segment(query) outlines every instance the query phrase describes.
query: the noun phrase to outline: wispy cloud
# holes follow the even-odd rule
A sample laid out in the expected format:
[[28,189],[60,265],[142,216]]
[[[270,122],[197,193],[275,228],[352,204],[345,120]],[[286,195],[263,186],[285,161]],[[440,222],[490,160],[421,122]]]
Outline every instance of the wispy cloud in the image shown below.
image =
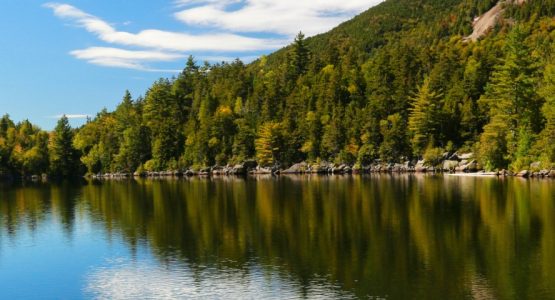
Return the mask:
[[[237,54],[243,61],[252,61],[260,51],[269,51],[278,49],[289,43],[294,35],[301,30],[306,34],[312,35],[326,31],[382,0],[201,0],[173,0],[176,11],[173,16],[178,20],[190,26],[195,26],[195,34],[154,29],[146,29],[135,32],[119,30],[112,24],[97,16],[91,14],[71,5],[62,3],[45,3],[44,7],[51,9],[56,16],[88,31],[110,47],[93,47],[71,51],[71,55],[92,64],[100,66],[123,68],[145,71],[178,71],[153,68],[151,64],[181,60],[184,56],[193,53],[204,53],[197,58],[211,62],[232,61]],[[134,50],[121,49],[130,47]]]
[[[291,37],[301,30],[308,35],[312,35],[324,32],[364,10],[384,0],[278,0],[246,0],[242,1],[230,0],[217,1],[211,0],[178,0],[176,5],[189,7],[175,13],[175,18],[189,25],[206,26],[237,32],[265,32],[281,34]],[[240,3],[241,7],[237,9],[229,9],[230,4],[236,5]]]
[[60,115],[48,116],[48,118],[55,119],[59,119],[63,117],[64,116],[68,118],[69,119],[85,119],[91,116],[87,114],[58,114]]
[[259,56],[250,56],[246,55],[248,56],[241,56],[237,57],[231,56],[201,56],[195,57],[200,61],[207,61],[213,63],[228,62],[232,62],[236,60],[236,59],[240,59],[243,62],[248,63],[253,61],[259,58]]
[[95,34],[99,39],[105,42],[125,46],[132,46],[162,50],[183,52],[190,51],[216,51],[220,52],[229,51],[244,51],[267,50],[276,49],[284,44],[284,40],[257,38],[253,38],[230,33],[219,33],[199,34],[197,35],[152,29],[143,30],[137,33],[132,33],[118,30],[107,22],[93,15],[87,13],[73,6],[67,4],[53,3],[47,3],[44,6],[53,10],[55,15],[61,18],[71,20],[91,33]]
[[[160,71],[157,69],[149,68],[144,64],[145,62],[168,61],[172,61],[185,57],[181,54],[156,51],[135,51],[116,48],[104,47],[91,47],[86,49],[70,51],[70,54],[79,59],[85,60],[90,63],[101,66],[117,67],[149,71]],[[173,72],[174,70],[162,70]]]

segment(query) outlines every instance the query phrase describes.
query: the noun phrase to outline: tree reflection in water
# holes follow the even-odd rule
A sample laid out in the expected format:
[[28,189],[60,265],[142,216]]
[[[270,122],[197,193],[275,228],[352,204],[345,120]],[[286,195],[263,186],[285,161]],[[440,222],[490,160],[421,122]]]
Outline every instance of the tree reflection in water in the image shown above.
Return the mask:
[[47,222],[46,214],[55,215],[70,238],[74,224],[85,216],[104,231],[106,237],[122,237],[131,249],[149,248],[161,267],[186,269],[191,278],[207,278],[216,274],[236,274],[241,277],[257,274],[279,284],[295,284],[306,297],[317,282],[326,281],[337,296],[354,295],[358,297],[381,296],[392,298],[424,298],[431,299],[480,298],[516,299],[525,298],[555,298],[555,188],[555,183],[550,181],[486,178],[465,178],[444,176],[383,175],[379,176],[295,176],[243,178],[228,177],[155,180],[89,182],[84,184],[38,185],[0,188],[0,241],[16,238],[20,228],[34,229]]

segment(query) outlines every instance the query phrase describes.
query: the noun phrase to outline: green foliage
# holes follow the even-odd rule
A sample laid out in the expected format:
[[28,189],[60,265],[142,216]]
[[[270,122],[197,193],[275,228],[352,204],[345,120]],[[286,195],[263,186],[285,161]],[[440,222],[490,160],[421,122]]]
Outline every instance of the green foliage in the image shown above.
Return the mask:
[[282,129],[280,124],[275,122],[269,122],[262,125],[259,130],[258,136],[255,142],[256,150],[256,157],[260,165],[265,166],[270,166],[279,161],[279,154],[283,144],[283,134]]
[[425,78],[424,82],[418,89],[417,93],[412,99],[412,106],[408,121],[408,129],[410,130],[412,137],[411,141],[412,143],[414,153],[417,155],[423,151],[425,146],[427,145],[436,138],[440,132],[439,126],[441,117],[440,113],[441,99],[442,95],[432,90],[431,89],[429,78]]
[[193,57],[188,57],[184,70],[175,78],[157,80],[143,97],[133,99],[128,91],[113,113],[104,110],[75,131],[62,123],[50,136],[26,121],[16,125],[6,115],[0,119],[0,175],[49,173],[63,175],[75,174],[80,164],[73,154],[74,149],[89,173],[130,172],[137,170],[159,170],[232,164],[255,158],[262,165],[289,165],[305,160],[369,165],[377,159],[391,163],[425,156],[434,163],[442,148],[454,151],[458,149],[475,150],[480,163],[490,169],[523,167],[539,159],[548,168],[555,162],[555,64],[554,1],[528,1],[523,5],[507,5],[506,16],[517,21],[510,22],[502,18],[496,27],[477,42],[468,41],[463,37],[471,33],[473,19],[497,4],[497,0],[387,0],[327,33],[307,38],[300,32],[291,45],[246,65],[239,61],[197,65]]
[[542,110],[545,121],[545,126],[540,134],[534,149],[545,168],[555,167],[555,56],[553,56],[550,63],[545,68],[543,81],[540,93],[546,100],[543,106]]
[[379,148],[380,158],[384,161],[391,161],[393,162],[397,160],[402,156],[407,155],[408,144],[406,130],[406,122],[399,113],[393,114],[395,115],[388,116],[387,120],[382,120],[380,123],[380,131],[383,137],[383,141]]
[[51,135],[50,141],[48,149],[49,149],[50,173],[55,176],[64,177],[74,176],[79,173],[80,169],[79,158],[77,150],[73,146],[73,141],[74,133],[70,126],[66,116],[62,116],[62,118],[58,121],[57,125]]
[[438,147],[434,147],[430,144],[423,154],[423,159],[425,160],[425,164],[432,167],[436,167],[440,166],[441,163],[443,158],[444,149]]
[[[491,79],[486,88],[486,92],[481,100],[489,108],[490,122],[485,128],[481,140],[481,153],[486,166],[493,168],[507,167],[505,162],[527,161],[534,134],[541,130],[543,122],[540,110],[543,99],[538,96],[536,92],[538,81],[538,65],[536,59],[531,55],[531,51],[525,43],[525,39],[528,34],[521,26],[516,26],[507,37],[507,42],[504,49],[506,54],[502,62],[493,73]],[[492,143],[499,148],[492,148]]]

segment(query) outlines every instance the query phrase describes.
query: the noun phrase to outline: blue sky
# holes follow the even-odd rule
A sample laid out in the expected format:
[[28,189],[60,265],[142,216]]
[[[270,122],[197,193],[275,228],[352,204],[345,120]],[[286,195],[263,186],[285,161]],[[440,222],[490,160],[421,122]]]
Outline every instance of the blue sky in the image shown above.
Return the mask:
[[73,126],[83,124],[86,115],[94,115],[103,108],[113,110],[128,88],[135,97],[143,94],[152,82],[161,77],[170,77],[183,67],[187,56],[193,54],[199,63],[205,60],[212,62],[240,58],[247,62],[263,54],[269,53],[291,42],[295,34],[301,30],[309,36],[326,31],[381,1],[375,0],[170,0],[163,1],[129,0],[80,0],[53,2],[29,0],[21,1],[9,1],[2,3],[0,14],[0,114],[8,113],[15,121],[28,119],[45,129],[52,129],[61,113],[70,116]]

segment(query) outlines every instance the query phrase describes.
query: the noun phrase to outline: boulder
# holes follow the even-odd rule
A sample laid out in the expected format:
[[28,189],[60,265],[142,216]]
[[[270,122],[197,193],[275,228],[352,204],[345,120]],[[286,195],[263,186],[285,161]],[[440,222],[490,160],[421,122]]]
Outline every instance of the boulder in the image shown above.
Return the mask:
[[543,170],[542,170],[538,173],[540,173],[540,176],[545,177],[549,176],[549,170],[545,169]]
[[530,172],[527,170],[523,170],[519,172],[515,175],[518,177],[527,178],[530,176]]
[[246,167],[242,164],[238,164],[232,167],[231,174],[236,175],[244,175],[248,172],[247,171]]
[[322,163],[320,164],[315,164],[310,166],[310,173],[315,173],[313,174],[319,173],[317,174],[326,173],[328,172],[328,167],[326,164]]
[[396,163],[389,166],[388,168],[390,172],[399,173],[404,172],[405,168],[406,167],[402,164],[400,164]]
[[146,176],[146,172],[142,171],[140,172],[134,172],[133,175],[135,177],[144,177]]
[[455,161],[459,161],[460,159],[457,153],[455,153],[449,157],[448,160]]
[[428,170],[427,166],[425,166],[425,160],[420,160],[416,163],[415,167],[415,171],[418,172],[427,172]]
[[499,176],[500,174],[500,173],[496,171],[491,171],[493,172],[481,172],[480,174],[484,176]]
[[251,173],[254,174],[272,174],[272,170],[273,169],[264,167],[258,166],[255,169],[251,170]]
[[445,171],[456,171],[454,170],[458,167],[459,163],[457,160],[445,160],[443,163],[442,169]]
[[226,169],[224,167],[218,166],[216,166],[211,169],[211,173],[214,175],[225,175],[226,173]]
[[539,162],[534,162],[530,164],[530,168],[533,170],[539,170],[541,166],[541,163]]
[[336,174],[343,174],[345,171],[345,169],[347,166],[343,164],[340,165],[335,167],[332,167],[331,172],[331,173]]
[[551,178],[555,178],[555,170],[550,170],[547,176]]
[[458,154],[458,158],[461,160],[472,160],[470,159],[474,158],[474,154],[472,153],[465,153],[463,154]]
[[258,165],[256,161],[254,160],[245,160],[242,165],[248,170],[255,170]]
[[456,169],[456,171],[465,172],[476,172],[478,169],[478,165],[476,161],[474,159],[466,164],[462,164],[462,161]]
[[308,170],[308,166],[305,162],[301,162],[293,165],[289,168],[280,172],[283,174],[300,174],[305,172]]

